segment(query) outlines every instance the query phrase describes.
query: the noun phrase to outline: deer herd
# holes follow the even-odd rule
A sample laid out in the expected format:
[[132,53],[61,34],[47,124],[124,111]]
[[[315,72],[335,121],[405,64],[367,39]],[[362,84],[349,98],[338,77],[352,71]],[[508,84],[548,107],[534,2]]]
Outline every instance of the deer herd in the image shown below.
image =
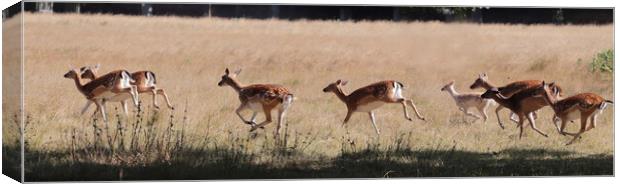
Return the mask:
[[[545,137],[549,136],[537,128],[536,123],[537,115],[536,111],[546,106],[550,106],[553,110],[554,114],[552,121],[560,134],[574,136],[567,145],[571,144],[585,132],[596,127],[596,118],[607,106],[613,102],[593,93],[582,93],[567,97],[563,95],[561,87],[556,84],[538,80],[529,80],[512,82],[504,86],[496,86],[490,83],[486,74],[480,74],[469,89],[483,88],[487,91],[483,93],[458,93],[454,87],[454,81],[450,82],[440,89],[447,92],[454,100],[460,111],[484,122],[488,119],[486,108],[498,104],[495,110],[499,126],[504,130],[504,126],[499,115],[499,111],[507,107],[511,112],[510,119],[518,125],[520,139],[522,136],[526,118],[533,130]],[[148,93],[152,94],[152,104],[158,110],[157,95],[163,96],[168,108],[174,109],[164,89],[157,87],[157,81],[154,73],[150,71],[140,71],[131,73],[126,70],[117,70],[98,77],[99,63],[95,66],[88,66],[69,70],[63,77],[74,80],[76,87],[88,101],[81,111],[82,115],[93,102],[97,107],[95,114],[99,111],[103,120],[107,122],[105,106],[106,102],[120,102],[124,113],[128,115],[127,100],[131,100],[134,107],[139,108],[139,94]],[[272,111],[277,110],[277,123],[274,136],[278,137],[287,111],[291,106],[296,97],[284,86],[272,84],[259,84],[243,85],[237,78],[241,69],[231,73],[227,67],[217,86],[229,86],[235,90],[241,103],[235,112],[243,122],[250,126],[250,132],[263,128],[272,122]],[[348,81],[339,80],[328,84],[322,91],[326,93],[334,93],[338,99],[346,105],[347,112],[341,126],[345,126],[354,112],[367,113],[377,135],[381,134],[375,120],[374,110],[386,104],[393,103],[401,103],[405,119],[413,121],[408,112],[407,106],[411,107],[419,120],[427,121],[420,113],[412,100],[407,98],[403,94],[404,86],[401,82],[390,80],[376,82],[358,89],[347,95],[342,89]],[[581,119],[579,132],[575,133],[565,132],[566,123]],[[249,120],[243,117],[242,111],[250,109],[253,113]],[[265,120],[257,124],[256,117],[261,112],[265,115]],[[469,108],[475,108],[481,116],[469,112]]]

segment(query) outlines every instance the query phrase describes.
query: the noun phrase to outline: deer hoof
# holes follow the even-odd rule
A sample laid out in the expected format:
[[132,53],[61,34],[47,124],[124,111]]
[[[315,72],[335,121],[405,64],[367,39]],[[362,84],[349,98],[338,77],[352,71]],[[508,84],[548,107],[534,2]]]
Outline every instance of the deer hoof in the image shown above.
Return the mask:
[[407,120],[412,121],[414,120],[411,118],[406,118]]

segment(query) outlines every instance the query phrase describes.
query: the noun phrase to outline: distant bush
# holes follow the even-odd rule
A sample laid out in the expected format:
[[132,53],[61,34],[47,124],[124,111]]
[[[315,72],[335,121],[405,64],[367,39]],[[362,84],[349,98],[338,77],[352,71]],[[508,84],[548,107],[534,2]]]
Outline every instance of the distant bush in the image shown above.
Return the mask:
[[593,59],[591,65],[590,63],[591,71],[594,72],[598,71],[601,72],[609,72],[609,73],[613,72],[613,55],[614,57],[613,49],[609,49],[604,51],[597,54]]

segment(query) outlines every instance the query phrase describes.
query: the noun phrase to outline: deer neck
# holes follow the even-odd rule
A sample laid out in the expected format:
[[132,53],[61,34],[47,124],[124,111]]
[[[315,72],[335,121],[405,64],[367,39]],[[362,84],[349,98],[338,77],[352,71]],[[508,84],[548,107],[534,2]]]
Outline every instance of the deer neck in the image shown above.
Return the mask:
[[488,90],[495,87],[496,86],[487,81],[483,81],[481,85],[484,89]]
[[558,110],[556,106],[557,100],[554,96],[552,96],[546,89],[543,95],[544,99],[552,108],[556,113],[557,115],[557,113],[559,110],[559,108]]
[[507,107],[512,110],[514,107],[510,100],[511,99],[509,99],[498,93],[498,94],[492,96],[493,99],[498,103],[505,107]]
[[344,93],[340,87],[338,87],[336,91],[333,91],[333,92],[339,99],[345,103],[348,103],[348,96],[345,94]]
[[239,92],[245,87],[242,84],[235,79],[232,79],[229,85],[230,86],[237,92]]
[[450,86],[447,90],[447,92],[453,97],[455,97],[460,94],[454,89],[454,86]]
[[84,86],[82,82],[82,80],[80,76],[78,75],[75,76],[77,77],[73,77],[75,84],[77,88],[82,94],[87,95],[88,92],[85,91]]

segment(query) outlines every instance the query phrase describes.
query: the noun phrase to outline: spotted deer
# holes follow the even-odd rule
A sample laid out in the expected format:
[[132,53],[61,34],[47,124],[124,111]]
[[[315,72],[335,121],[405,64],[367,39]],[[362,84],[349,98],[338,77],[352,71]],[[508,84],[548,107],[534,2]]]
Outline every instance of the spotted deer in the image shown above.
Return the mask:
[[467,115],[480,119],[481,117],[468,111],[468,109],[472,108],[476,108],[479,112],[482,117],[483,122],[486,122],[488,116],[486,111],[487,107],[488,107],[496,103],[491,99],[485,99],[481,98],[481,93],[460,93],[455,90],[454,85],[454,81],[452,81],[447,84],[441,88],[441,91],[446,91],[454,100],[459,109],[460,110]]
[[380,133],[377,127],[373,110],[378,108],[387,103],[398,103],[402,104],[405,118],[410,121],[414,121],[409,116],[406,105],[409,104],[413,109],[418,119],[425,120],[425,118],[421,116],[412,100],[403,97],[402,92],[404,87],[402,83],[390,80],[377,82],[358,89],[347,95],[343,92],[342,87],[347,84],[347,81],[338,80],[335,82],[330,84],[322,90],[326,93],[332,92],[343,102],[347,105],[347,113],[343,123],[343,127],[347,123],[354,112],[367,112],[377,135],[381,134]]
[[[509,97],[524,90],[534,88],[541,86],[542,81],[538,80],[526,80],[513,82],[501,87],[497,87],[488,81],[488,77],[486,73],[481,73],[478,77],[470,87],[470,89],[484,88],[485,90],[489,90],[495,87],[504,97]],[[500,104],[495,110],[496,116],[497,117],[499,126],[504,130],[504,126],[500,118],[499,111],[506,107]],[[510,119],[518,124],[519,120],[516,119],[514,113],[511,112]],[[563,90],[559,86],[555,85],[559,91],[558,95],[561,96]],[[534,120],[538,116],[534,110],[533,114]]]
[[[286,112],[294,100],[293,94],[286,88],[280,85],[272,84],[261,84],[243,85],[236,78],[241,71],[240,69],[231,74],[226,67],[225,74],[221,77],[221,81],[217,85],[221,87],[224,86],[230,86],[238,93],[238,97],[241,103],[235,112],[243,122],[251,126],[250,132],[254,131],[258,128],[262,128],[272,122],[271,112],[276,109],[278,113],[278,121],[274,135],[277,139],[279,137],[280,129],[283,123]],[[244,118],[241,114],[241,112],[247,109],[253,111],[253,114],[249,121]],[[263,112],[266,119],[259,124],[254,123],[258,112]]]
[[[153,106],[157,109],[159,109],[159,105],[157,104],[157,100],[156,96],[161,95],[167,103],[168,108],[174,109],[169,100],[168,96],[164,90],[164,89],[156,87],[157,81],[154,73],[150,71],[139,71],[131,73],[131,77],[135,80],[130,84],[136,86],[138,93],[151,93],[152,95]],[[90,66],[83,67],[80,69],[82,79],[88,79],[93,80],[97,78],[97,74],[100,67],[100,63],[92,67]],[[127,114],[127,106],[126,100],[131,97],[125,94],[120,94],[109,99],[106,101],[116,102],[120,102],[124,112]],[[92,102],[88,102],[81,111],[82,115],[88,108]]]
[[[593,93],[580,93],[560,100],[556,97],[558,96],[558,91],[552,89],[553,83],[548,84],[543,81],[542,85],[537,89],[537,93],[543,96],[545,100],[549,103],[557,118],[553,120],[557,127],[557,120],[561,121],[561,127],[557,129],[559,133],[563,135],[570,135],[574,136],[572,140],[565,145],[571,144],[585,132],[595,128],[597,123],[597,116],[601,114],[608,104],[613,104],[613,101],[604,99],[603,97]],[[568,121],[579,119],[579,117],[581,121],[579,133],[569,133],[564,131],[565,128]],[[590,124],[588,124],[588,120],[590,120]]]
[[101,114],[104,121],[107,121],[107,117],[105,111],[105,104],[107,100],[115,96],[123,94],[128,94],[132,98],[134,105],[138,106],[138,95],[136,87],[131,85],[132,79],[130,74],[125,70],[119,70],[111,72],[100,77],[85,84],[82,81],[79,69],[72,69],[65,74],[64,77],[69,79],[73,79],[77,88],[91,103],[95,103],[97,105],[97,109]]

